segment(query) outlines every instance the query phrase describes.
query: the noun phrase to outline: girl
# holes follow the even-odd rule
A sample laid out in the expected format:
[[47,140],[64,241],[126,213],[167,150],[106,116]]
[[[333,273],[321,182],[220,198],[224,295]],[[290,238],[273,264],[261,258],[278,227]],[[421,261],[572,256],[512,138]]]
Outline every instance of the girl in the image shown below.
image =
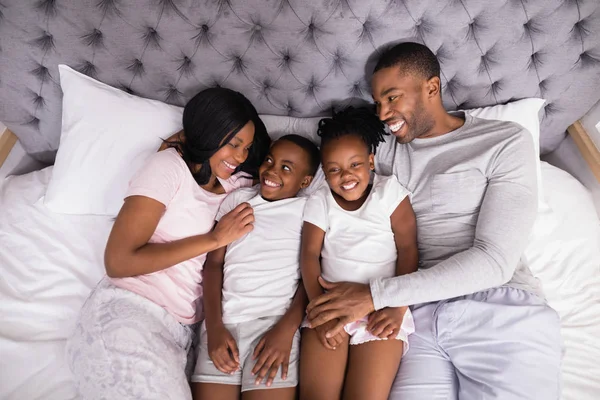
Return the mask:
[[[350,107],[330,118],[322,119],[319,123],[318,134],[321,138],[321,152],[322,166],[328,185],[320,188],[308,201],[305,210],[302,237],[301,262],[302,278],[310,301],[324,292],[318,282],[319,275],[330,282],[349,281],[368,283],[372,278],[410,273],[417,270],[416,219],[406,191],[394,177],[383,177],[375,174],[371,183],[375,149],[385,133],[383,123],[368,109]],[[303,329],[300,368],[300,399],[339,399],[343,395],[343,399],[387,399],[403,353],[407,348],[407,336],[415,330],[410,312],[406,307],[385,309],[372,313],[369,317],[346,325],[342,334],[326,338],[326,333],[338,320],[333,321],[315,329]]]
[[107,275],[92,292],[82,309],[75,331],[67,346],[68,359],[81,395],[86,399],[110,398],[115,399],[192,399],[186,372],[195,323],[203,319],[202,300],[202,267],[208,252],[227,245],[252,230],[253,212],[248,204],[241,204],[221,219],[212,232],[217,209],[227,193],[239,187],[251,186],[259,164],[268,150],[270,139],[255,109],[242,94],[227,89],[213,88],[200,92],[185,106],[183,116],[183,131],[166,141],[166,149],[153,155],[132,180],[124,203],[117,217],[106,246],[105,261]]

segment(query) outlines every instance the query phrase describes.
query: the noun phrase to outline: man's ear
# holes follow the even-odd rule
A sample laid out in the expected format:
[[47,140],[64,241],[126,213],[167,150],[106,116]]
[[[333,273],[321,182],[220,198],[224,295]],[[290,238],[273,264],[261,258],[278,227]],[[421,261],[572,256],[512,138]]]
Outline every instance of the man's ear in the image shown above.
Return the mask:
[[309,186],[313,179],[313,176],[309,175],[308,175],[306,176],[305,176],[301,183],[301,189],[303,189]]
[[374,154],[372,153],[370,154],[369,155],[369,168],[372,172],[375,169],[374,164]]
[[440,78],[438,77],[434,77],[430,79],[425,83],[426,94],[427,92],[427,98],[433,98],[438,96],[442,93],[440,92],[441,88],[441,85]]

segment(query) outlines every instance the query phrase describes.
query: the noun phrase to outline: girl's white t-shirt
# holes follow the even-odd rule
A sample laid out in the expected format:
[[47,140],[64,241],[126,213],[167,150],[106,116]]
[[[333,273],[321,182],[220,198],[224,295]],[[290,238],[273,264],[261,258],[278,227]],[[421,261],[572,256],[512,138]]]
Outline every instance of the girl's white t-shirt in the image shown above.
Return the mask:
[[411,193],[400,184],[395,176],[380,176],[375,174],[371,191],[362,206],[354,211],[346,211],[337,204],[328,185],[323,185],[309,198],[304,211],[304,221],[313,224],[325,232],[321,263],[322,275],[326,280],[333,282],[347,281],[368,284],[371,279],[395,276],[397,253],[390,218],[397,206]]

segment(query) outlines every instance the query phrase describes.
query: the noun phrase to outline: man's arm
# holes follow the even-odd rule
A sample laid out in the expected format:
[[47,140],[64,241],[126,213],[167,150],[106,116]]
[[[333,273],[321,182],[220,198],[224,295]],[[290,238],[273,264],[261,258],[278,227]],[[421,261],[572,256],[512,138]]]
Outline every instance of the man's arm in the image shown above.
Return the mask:
[[533,142],[529,136],[523,133],[517,136],[500,151],[492,165],[488,186],[481,205],[476,227],[474,243],[472,247],[449,258],[430,268],[402,276],[371,281],[370,286],[375,308],[404,306],[456,297],[499,286],[509,281],[513,275],[521,255],[525,248],[537,213],[537,186],[533,148]]

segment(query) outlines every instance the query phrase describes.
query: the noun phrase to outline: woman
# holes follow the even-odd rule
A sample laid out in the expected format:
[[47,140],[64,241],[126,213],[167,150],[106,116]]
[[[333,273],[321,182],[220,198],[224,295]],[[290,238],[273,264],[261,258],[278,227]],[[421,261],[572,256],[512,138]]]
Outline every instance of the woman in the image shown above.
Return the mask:
[[86,399],[104,398],[109,399],[192,399],[187,378],[190,366],[187,362],[192,342],[195,323],[202,319],[202,267],[208,252],[227,245],[252,230],[253,212],[248,204],[242,204],[229,213],[212,229],[218,208],[227,193],[239,187],[250,186],[271,142],[265,128],[252,104],[240,93],[220,87],[201,91],[185,107],[183,115],[183,131],[165,142],[166,149],[153,155],[132,180],[123,206],[117,217],[106,246],[105,261],[107,275],[94,290],[82,308],[75,332],[67,346],[68,359],[81,395]]

